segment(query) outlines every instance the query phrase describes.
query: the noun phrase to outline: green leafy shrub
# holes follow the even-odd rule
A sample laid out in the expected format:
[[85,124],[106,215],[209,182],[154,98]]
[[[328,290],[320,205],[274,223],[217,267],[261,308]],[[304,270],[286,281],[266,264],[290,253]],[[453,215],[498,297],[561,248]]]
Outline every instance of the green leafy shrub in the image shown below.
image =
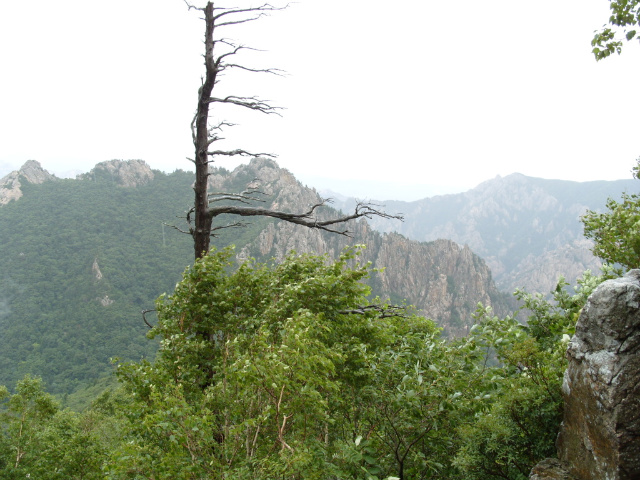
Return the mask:
[[454,463],[461,471],[461,478],[476,480],[508,479],[521,480],[528,478],[531,468],[543,458],[556,456],[555,441],[563,415],[561,387],[566,364],[565,353],[568,341],[575,330],[576,321],[588,297],[600,283],[612,275],[607,271],[602,276],[595,276],[587,272],[578,282],[573,295],[568,292],[566,282],[561,278],[550,300],[541,295],[517,291],[516,295],[523,303],[522,311],[529,313],[527,323],[523,325],[512,317],[500,318],[493,316],[490,308],[480,307],[476,313],[477,323],[470,333],[480,347],[487,351],[487,358],[495,358],[498,364],[490,370],[491,381],[484,386],[493,388],[485,397],[486,401],[471,421],[458,426],[461,442]]
[[433,323],[406,311],[400,316],[386,304],[376,306],[368,301],[369,288],[361,282],[369,273],[369,266],[357,264],[357,250],[347,249],[335,263],[324,257],[290,254],[279,266],[246,262],[230,274],[230,248],[198,260],[172,294],[158,301],[159,322],[150,335],[160,338],[160,350],[154,363],[121,364],[118,369],[120,378],[135,400],[129,414],[130,432],[114,455],[109,471],[112,478],[287,478],[296,479],[359,478],[433,478],[451,469],[451,449],[455,442],[455,422],[462,417],[482,375],[478,372],[481,354],[470,342],[446,343]]

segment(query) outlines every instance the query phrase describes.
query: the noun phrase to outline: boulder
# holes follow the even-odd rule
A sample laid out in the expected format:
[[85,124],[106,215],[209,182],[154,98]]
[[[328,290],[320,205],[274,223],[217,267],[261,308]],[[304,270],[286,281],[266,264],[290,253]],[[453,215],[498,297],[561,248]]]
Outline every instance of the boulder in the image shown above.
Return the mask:
[[530,474],[529,480],[577,480],[568,471],[567,467],[558,460],[556,459],[545,459],[536,465],[532,470]]
[[557,443],[560,461],[568,465],[570,473],[580,480],[625,480],[640,479],[640,270],[632,270],[623,277],[605,282],[598,287],[590,297],[579,318],[575,334],[570,343],[567,353],[569,364],[565,374],[562,388],[565,405],[564,417]]

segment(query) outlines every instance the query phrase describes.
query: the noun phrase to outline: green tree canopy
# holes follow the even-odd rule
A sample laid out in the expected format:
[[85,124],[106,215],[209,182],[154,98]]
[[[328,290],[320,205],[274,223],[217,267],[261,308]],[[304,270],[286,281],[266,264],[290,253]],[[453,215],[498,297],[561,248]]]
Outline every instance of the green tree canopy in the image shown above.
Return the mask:
[[455,442],[455,423],[482,378],[481,353],[465,342],[450,344],[440,338],[440,332],[430,320],[367,301],[369,288],[360,281],[370,273],[367,265],[358,265],[355,250],[346,250],[335,263],[324,257],[290,254],[281,265],[264,265],[249,261],[229,274],[230,249],[205,256],[189,269],[173,294],[158,301],[159,322],[150,334],[162,338],[156,361],[119,366],[119,375],[135,399],[129,414],[131,431],[113,458],[110,474],[115,478],[174,478],[292,478],[429,478],[450,469],[450,450]]
[[96,400],[94,407],[81,414],[68,410],[61,410],[52,396],[44,391],[41,379],[27,375],[18,382],[12,395],[5,386],[0,386],[0,478],[9,480],[31,478],[51,480],[98,480],[103,478],[102,465],[106,461],[108,452],[119,442],[120,426],[119,416],[113,411],[105,412],[105,407],[115,402],[109,399],[109,392]]
[[[592,250],[597,257],[612,265],[618,264],[625,268],[640,268],[640,195],[623,193],[621,201],[608,199],[605,213],[600,213],[590,210],[582,217],[585,237],[593,239],[595,244]],[[640,157],[632,172],[637,179],[640,169]]]

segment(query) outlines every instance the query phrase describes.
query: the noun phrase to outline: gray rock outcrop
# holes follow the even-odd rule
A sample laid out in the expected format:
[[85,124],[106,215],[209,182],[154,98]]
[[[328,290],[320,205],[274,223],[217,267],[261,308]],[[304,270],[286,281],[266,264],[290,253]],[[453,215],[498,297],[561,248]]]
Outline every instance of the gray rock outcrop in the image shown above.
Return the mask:
[[565,465],[563,465],[558,459],[545,459],[534,467],[530,475],[529,480],[577,480],[568,471]]
[[[240,260],[250,257],[266,260],[274,258],[280,261],[291,249],[301,253],[326,254],[333,258],[337,257],[346,245],[363,244],[367,246],[360,257],[361,262],[369,262],[381,272],[372,275],[370,283],[376,293],[384,297],[394,293],[393,302],[400,303],[404,300],[418,308],[421,314],[434,320],[444,329],[445,336],[456,337],[466,335],[474,322],[472,316],[479,302],[492,307],[497,315],[506,315],[513,311],[512,298],[500,293],[495,286],[489,269],[483,260],[475,255],[469,247],[460,245],[452,241],[440,239],[426,243],[413,241],[395,233],[380,234],[372,229],[363,219],[346,224],[350,237],[302,228],[285,222],[271,223],[259,233],[257,238],[239,252],[238,256]],[[266,207],[293,212],[307,209],[321,200],[316,191],[305,187],[289,172],[279,168],[273,160],[258,158],[228,173],[213,170],[210,179],[211,191],[227,192],[235,190],[254,187],[265,193]],[[319,220],[327,219],[336,213],[319,210]],[[387,209],[390,214],[397,212]]]
[[564,419],[557,442],[559,459],[568,466],[569,472],[579,480],[631,480],[640,478],[640,270],[632,270],[621,278],[604,282],[592,294],[581,314],[576,327],[576,333],[569,345],[567,353],[569,364],[563,383],[563,393],[565,405]]
[[134,187],[147,184],[154,179],[154,174],[148,164],[142,160],[111,160],[98,163],[89,173],[77,175],[77,179],[82,180],[95,180],[97,176],[107,176],[116,184],[123,187]]
[[22,195],[22,180],[32,184],[40,184],[46,181],[57,179],[54,175],[43,169],[40,163],[34,160],[28,160],[19,170],[11,172],[0,180],[0,205],[4,205],[13,200],[19,199]]

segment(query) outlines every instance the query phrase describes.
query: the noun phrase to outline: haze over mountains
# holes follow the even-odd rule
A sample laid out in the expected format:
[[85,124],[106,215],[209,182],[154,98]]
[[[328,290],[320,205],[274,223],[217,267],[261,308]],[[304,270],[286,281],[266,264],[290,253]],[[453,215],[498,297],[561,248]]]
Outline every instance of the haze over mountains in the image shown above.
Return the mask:
[[[180,218],[193,201],[193,173],[180,171],[169,174],[151,170],[143,161],[115,161],[103,162],[76,179],[57,179],[32,160],[0,181],[0,364],[0,384],[12,384],[28,372],[44,376],[52,393],[68,393],[109,372],[109,357],[134,359],[155,354],[155,344],[146,339],[140,311],[153,306],[154,299],[163,292],[171,292],[182,271],[193,261],[191,238],[166,225],[180,226]],[[360,258],[383,270],[369,281],[375,294],[416,305],[421,313],[437,321],[449,336],[464,335],[473,323],[472,314],[479,302],[492,306],[498,315],[507,315],[515,308],[508,281],[530,280],[530,285],[554,285],[558,274],[570,275],[596,263],[581,236],[579,217],[586,208],[602,208],[607,196],[618,197],[622,191],[637,191],[635,181],[575,183],[543,180],[514,175],[489,181],[464,194],[446,195],[413,202],[386,202],[385,211],[405,213],[405,224],[379,221],[375,219],[350,223],[351,238],[307,229],[262,218],[254,220],[248,228],[223,230],[214,242],[218,247],[235,243],[238,262],[252,256],[259,260],[280,259],[290,250],[336,256],[346,245],[367,244]],[[267,196],[266,206],[295,212],[319,201],[318,192],[304,186],[272,160],[256,159],[232,171],[214,169],[210,182],[214,191],[236,192],[255,182]],[[487,263],[497,268],[503,291],[497,288]],[[488,262],[476,254],[480,250]]]
[[[602,210],[608,197],[619,198],[622,192],[640,193],[640,182],[636,180],[577,182],[528,177],[517,173],[504,177],[495,177],[464,193],[436,196],[413,202],[385,201],[387,208],[393,211],[402,211],[405,215],[404,223],[396,220],[380,221],[375,218],[370,220],[371,226],[380,232],[396,232],[418,241],[430,241],[445,237],[468,247],[486,261],[499,288],[510,293],[520,286],[532,291],[546,293],[555,287],[558,277],[562,275],[571,283],[586,270],[597,271],[602,263],[591,254],[591,243],[583,237],[583,228],[580,218],[587,210]],[[355,199],[343,197],[334,204],[348,211],[355,203]]]
[[[129,359],[154,356],[156,345],[144,337],[147,331],[139,311],[153,307],[154,300],[164,292],[171,293],[184,268],[194,261],[192,239],[169,226],[182,226],[180,218],[193,202],[193,173],[180,171],[169,174],[151,170],[143,161],[115,161],[103,162],[76,179],[55,179],[36,162],[27,162],[20,171],[12,173],[0,182],[0,384],[10,385],[27,373],[41,375],[53,393],[70,393],[110,371],[110,357]],[[250,256],[264,261],[280,258],[290,250],[336,255],[347,245],[367,244],[361,258],[384,270],[371,276],[370,283],[375,294],[416,305],[421,313],[436,320],[450,336],[464,334],[473,322],[471,316],[478,302],[492,306],[499,314],[506,314],[514,308],[510,297],[497,291],[487,265],[470,250],[447,239],[422,244],[396,234],[380,234],[363,222],[352,222],[348,227],[352,237],[314,231],[258,217],[248,227],[222,230],[213,243],[219,247],[235,243],[238,262]],[[292,175],[269,160],[257,159],[231,172],[215,168],[211,176],[212,191],[239,192],[255,182],[266,195],[266,206],[296,212],[320,201],[317,192],[300,184]],[[219,218],[223,225],[232,219]],[[320,215],[331,215],[330,208]]]

